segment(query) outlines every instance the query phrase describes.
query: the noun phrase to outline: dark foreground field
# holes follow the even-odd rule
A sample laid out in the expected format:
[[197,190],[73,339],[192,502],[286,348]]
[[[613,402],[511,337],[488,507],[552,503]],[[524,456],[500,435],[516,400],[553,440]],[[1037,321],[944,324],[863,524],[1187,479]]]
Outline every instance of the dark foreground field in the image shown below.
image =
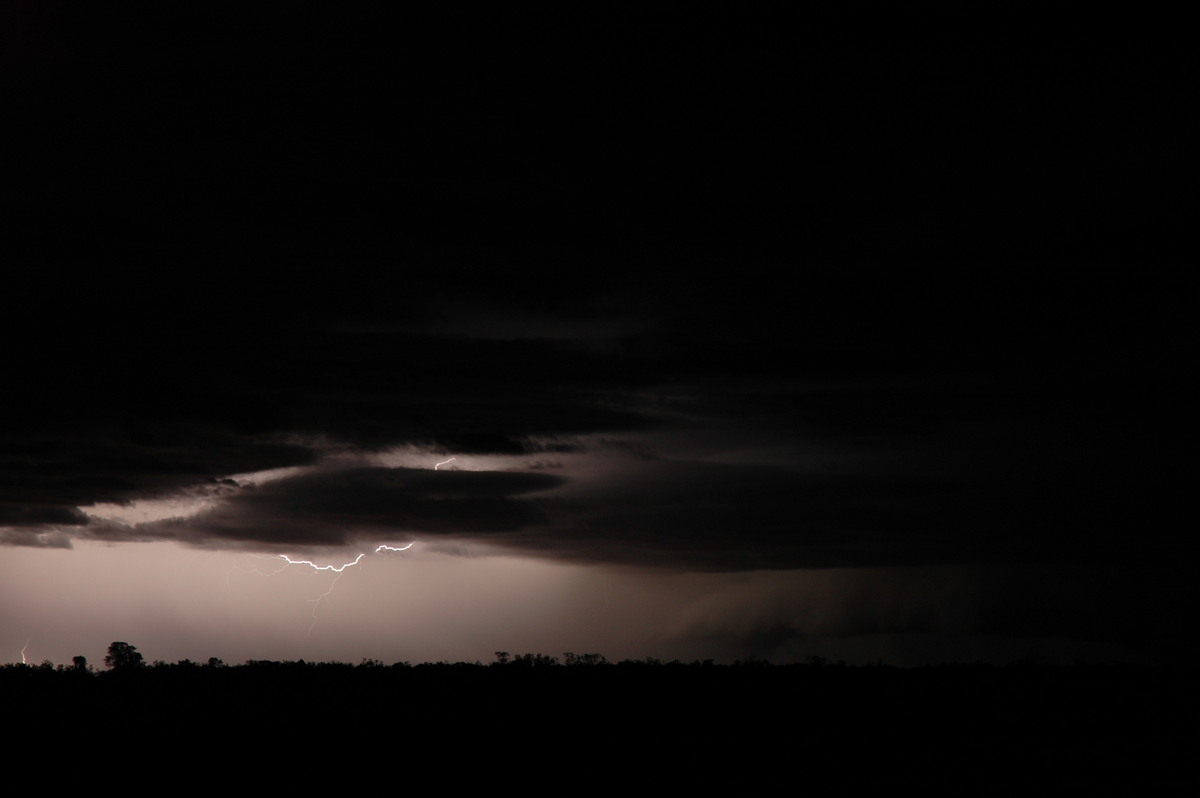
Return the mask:
[[1047,667],[1036,666],[846,667],[816,662],[792,666],[638,662],[570,666],[539,660],[501,664],[361,665],[259,662],[239,666],[178,664],[94,672],[89,669],[13,666],[0,669],[0,691],[13,766],[51,748],[77,773],[101,772],[139,784],[153,775],[155,790],[190,784],[300,790],[376,786],[382,775],[389,791],[530,789],[539,792],[590,789],[723,789],[804,792],[916,786],[924,792],[1009,795],[1013,789],[1074,793],[1147,788],[1172,791],[1195,786],[1200,686],[1197,671],[1105,666]]

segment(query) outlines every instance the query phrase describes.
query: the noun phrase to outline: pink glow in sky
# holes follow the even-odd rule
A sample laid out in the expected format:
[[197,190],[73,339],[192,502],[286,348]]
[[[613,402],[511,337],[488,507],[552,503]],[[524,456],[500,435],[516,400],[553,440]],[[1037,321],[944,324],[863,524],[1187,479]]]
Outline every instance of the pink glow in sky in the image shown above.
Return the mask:
[[[214,655],[232,664],[254,659],[360,662],[491,661],[495,651],[560,653],[594,651],[611,659],[644,658],[730,661],[750,655],[747,642],[783,632],[775,647],[754,649],[755,654],[786,663],[815,655],[865,662],[882,656],[898,664],[920,663],[925,657],[1011,657],[1013,651],[1057,662],[1082,656],[1138,658],[1132,651],[1056,638],[1019,639],[976,632],[973,623],[998,575],[960,569],[889,569],[758,572],[708,574],[566,564],[485,552],[465,543],[454,553],[430,551],[416,544],[409,552],[366,555],[357,566],[336,575],[302,566],[283,567],[271,556],[194,549],[167,542],[106,544],[82,540],[72,549],[7,548],[0,559],[0,661],[20,661],[23,646],[30,661],[68,663],[79,653],[98,664],[112,639],[132,641],[150,661],[206,660]],[[328,562],[345,562],[329,551]]]

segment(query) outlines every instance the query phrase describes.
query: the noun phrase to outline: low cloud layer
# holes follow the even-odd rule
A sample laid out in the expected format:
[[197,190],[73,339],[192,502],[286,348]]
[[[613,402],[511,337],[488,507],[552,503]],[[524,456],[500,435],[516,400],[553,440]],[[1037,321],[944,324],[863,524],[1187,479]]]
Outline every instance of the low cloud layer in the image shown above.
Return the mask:
[[418,538],[490,536],[533,527],[545,521],[535,504],[523,500],[522,494],[554,488],[562,479],[541,473],[461,472],[391,468],[346,468],[321,470],[240,489],[228,497],[190,516],[98,530],[102,539],[120,538],[123,530],[142,539],[175,539],[207,546],[258,546],[277,549],[343,546],[382,540],[405,542]]
[[[417,283],[396,300],[420,306],[422,314],[355,304],[359,283],[326,291],[315,281],[294,290],[303,301],[277,310],[209,287],[178,307],[112,290],[68,296],[58,309],[60,324],[10,364],[22,391],[6,417],[0,466],[0,525],[6,545],[58,545],[73,536],[112,540],[174,539],[205,546],[309,547],[388,539],[471,539],[541,557],[703,569],[884,566],[1021,560],[1136,559],[1168,556],[1178,542],[1166,520],[1181,477],[1161,444],[1179,414],[1171,339],[1181,285],[1164,276],[1127,289],[1084,273],[1061,274],[1033,298],[1015,275],[978,280],[948,309],[944,274],[927,274],[909,285],[886,277],[864,288],[846,275],[814,270],[805,292],[788,293],[780,281],[729,293],[694,282],[678,294],[659,281],[616,270],[623,281],[591,295],[550,278],[540,285],[546,304],[510,305],[511,292],[490,303],[477,284],[470,305],[489,321],[447,315],[460,295],[450,274]],[[115,521],[87,508],[204,500],[204,508]],[[593,318],[552,337],[554,318]]]

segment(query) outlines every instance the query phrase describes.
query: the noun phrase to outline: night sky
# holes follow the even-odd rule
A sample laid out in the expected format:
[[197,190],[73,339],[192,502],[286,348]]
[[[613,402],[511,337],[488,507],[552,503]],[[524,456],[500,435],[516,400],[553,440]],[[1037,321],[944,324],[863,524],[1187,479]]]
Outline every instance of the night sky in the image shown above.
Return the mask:
[[496,650],[654,658],[883,661],[1181,661],[1196,655],[1190,463],[1196,287],[1183,253],[1182,118],[1191,103],[1180,49],[1131,23],[1115,31],[1017,8],[982,19],[927,5],[889,13],[711,5],[698,12],[371,12],[290,3],[270,12],[215,12],[208,3],[122,4],[122,10],[70,12],[19,2],[0,10],[1,94],[9,137],[0,189],[3,366],[0,423],[0,662],[101,660],[109,641],[128,640],[150,659],[491,660]]

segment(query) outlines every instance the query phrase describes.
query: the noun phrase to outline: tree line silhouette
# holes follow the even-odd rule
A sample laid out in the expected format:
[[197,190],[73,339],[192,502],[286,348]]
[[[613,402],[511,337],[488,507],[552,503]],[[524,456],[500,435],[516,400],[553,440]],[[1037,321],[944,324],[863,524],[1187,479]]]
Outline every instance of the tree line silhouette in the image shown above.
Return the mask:
[[214,749],[249,758],[265,750],[332,752],[330,756],[395,758],[399,755],[457,774],[465,757],[485,772],[537,757],[620,787],[644,772],[664,773],[662,784],[743,788],[798,770],[807,784],[846,787],[892,784],[933,778],[967,791],[1020,786],[1048,767],[1055,775],[1048,784],[1077,790],[1082,786],[1109,787],[1136,773],[1136,785],[1176,786],[1194,777],[1187,764],[1200,733],[1200,679],[1196,669],[1121,665],[958,664],[900,667],[883,664],[850,665],[817,657],[784,666],[753,657],[730,664],[632,659],[610,661],[601,654],[565,652],[560,656],[496,651],[493,662],[408,663],[249,660],[232,666],[213,656],[206,661],[150,662],[132,644],[114,641],[99,669],[79,655],[68,665],[0,665],[0,707],[29,740],[50,740],[85,728],[104,731],[88,737],[88,752],[97,757],[125,756],[132,747],[142,755],[170,758],[182,752]]
[[[204,667],[210,668],[227,667],[225,661],[213,656],[202,664],[186,659],[171,663],[159,660],[148,663],[135,646],[123,641],[114,641],[108,648],[104,661],[105,668],[111,671],[128,672],[146,668],[181,668]],[[561,658],[541,653],[526,653],[513,655],[506,651],[496,651],[491,666],[533,667],[568,666],[596,666],[612,664],[603,654],[564,652]],[[48,659],[36,666],[25,663],[11,663],[3,667],[33,667],[43,671],[95,672],[83,655],[74,656],[71,666],[57,665]],[[651,657],[640,659],[627,659],[614,663],[621,666],[664,665],[661,660]],[[752,657],[734,662],[733,666],[766,665],[767,661]],[[246,660],[245,667],[287,664],[271,660]],[[358,665],[371,668],[388,667],[379,659],[363,659]],[[343,662],[321,663],[310,663],[300,660],[293,663],[300,666],[319,665],[346,666]],[[824,665],[827,661],[820,657],[809,657],[805,662],[810,665]],[[686,664],[691,666],[713,667],[714,661],[710,659]],[[409,662],[397,662],[392,667],[413,667]],[[482,666],[482,662],[452,664],[459,666],[467,665]],[[677,660],[665,664],[676,666],[685,664]],[[434,665],[447,665],[451,663],[439,662]]]

